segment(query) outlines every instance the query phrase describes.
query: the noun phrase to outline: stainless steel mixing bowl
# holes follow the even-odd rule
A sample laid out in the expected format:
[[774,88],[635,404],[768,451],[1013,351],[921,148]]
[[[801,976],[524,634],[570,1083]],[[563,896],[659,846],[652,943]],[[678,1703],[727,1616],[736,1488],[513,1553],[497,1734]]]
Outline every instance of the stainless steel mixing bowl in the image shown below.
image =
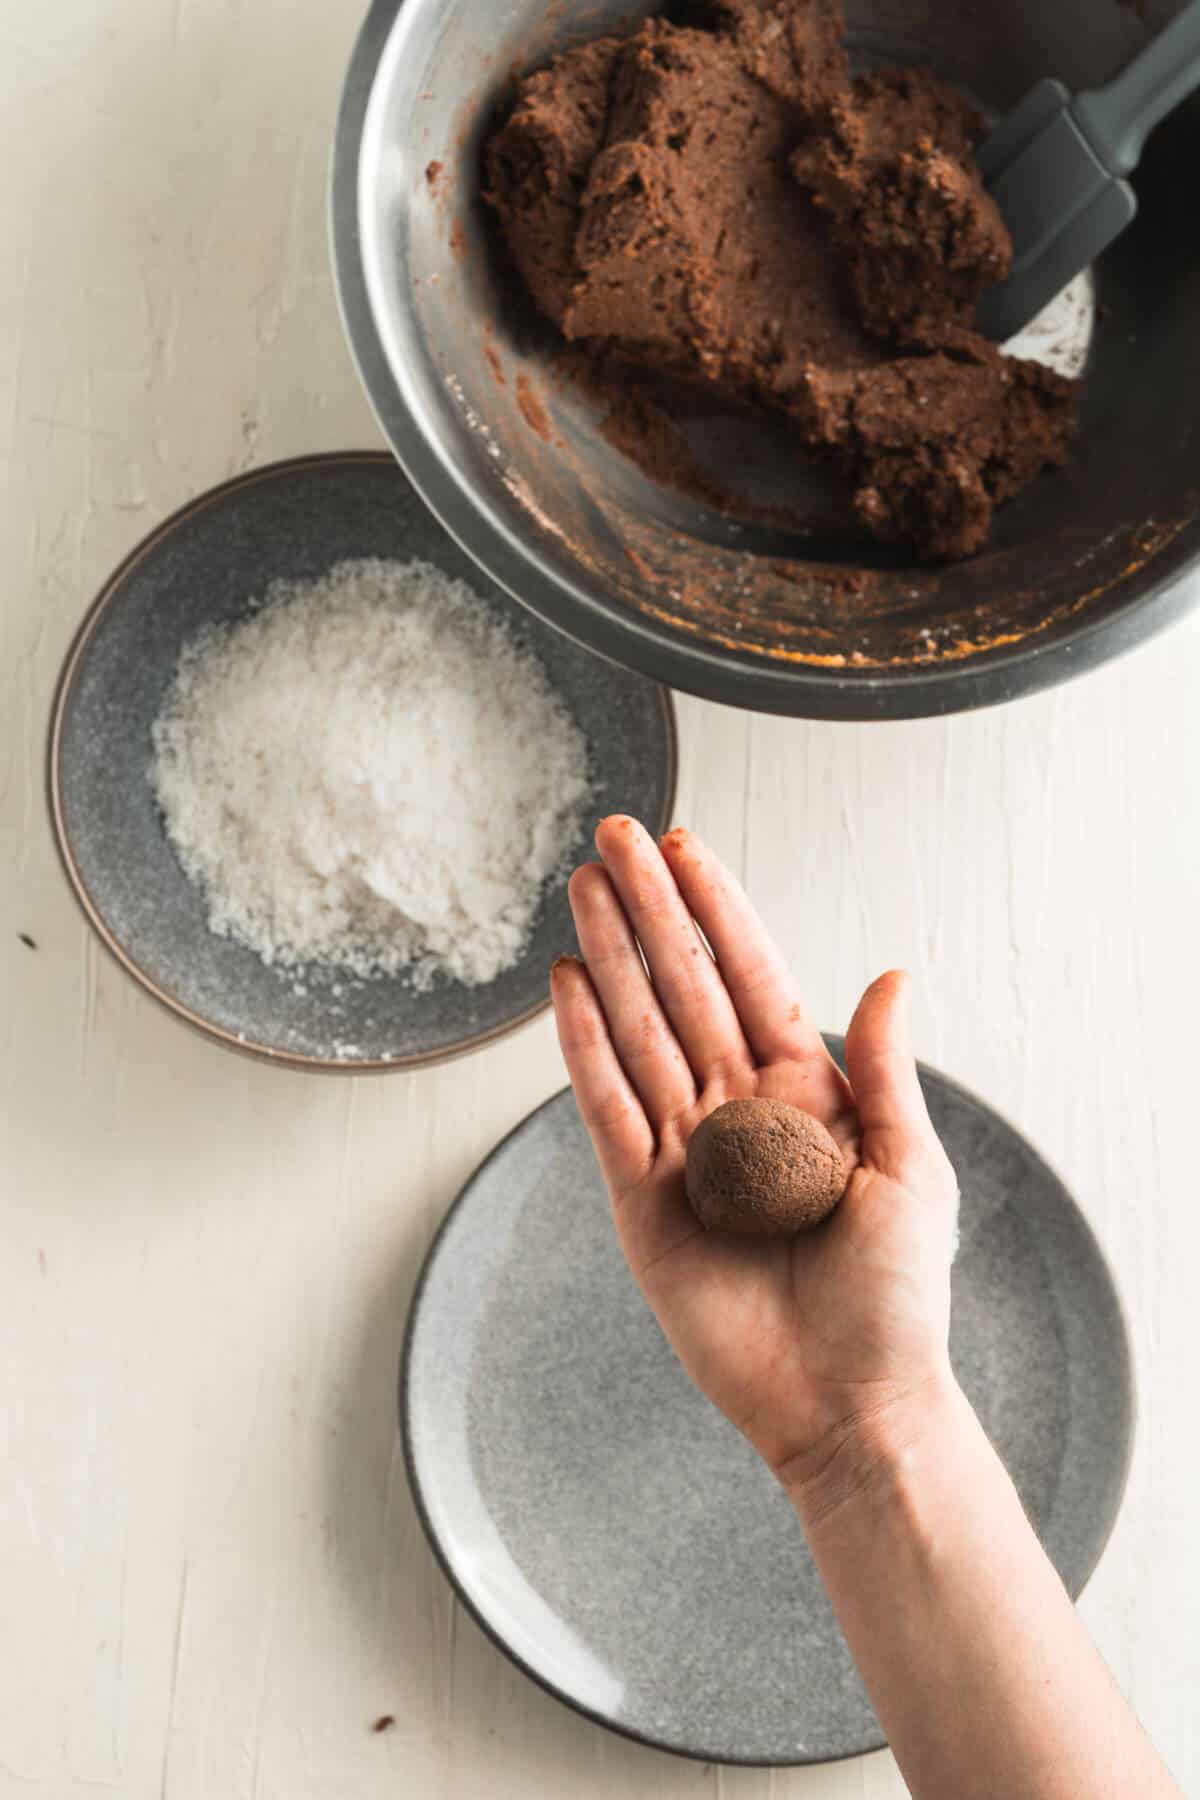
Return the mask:
[[[1184,579],[1200,555],[1200,252],[1190,179],[1200,157],[1200,103],[1183,108],[1154,138],[1138,178],[1143,213],[1099,271],[1103,319],[1089,373],[1082,435],[1066,470],[1043,478],[1000,513],[993,547],[972,562],[929,570],[845,536],[820,543],[731,520],[650,483],[601,434],[596,409],[554,374],[555,334],[532,314],[503,263],[480,193],[481,146],[509,96],[513,69],[662,6],[535,0],[375,0],[352,58],[338,127],[332,191],[334,254],[347,331],[377,414],[407,474],[443,523],[482,567],[535,613],[600,653],[687,691],[758,710],[831,718],[916,717],[1002,701],[1082,672],[1162,628],[1197,597],[1198,583]],[[1178,8],[1169,1],[1139,13],[1116,0],[995,4],[995,0],[849,0],[851,44],[864,58],[929,62],[999,111],[1014,103],[1037,77],[1055,73],[1076,88],[1103,79]],[[775,500],[795,465],[773,433],[712,414],[692,422],[699,447],[741,467],[754,497]]]

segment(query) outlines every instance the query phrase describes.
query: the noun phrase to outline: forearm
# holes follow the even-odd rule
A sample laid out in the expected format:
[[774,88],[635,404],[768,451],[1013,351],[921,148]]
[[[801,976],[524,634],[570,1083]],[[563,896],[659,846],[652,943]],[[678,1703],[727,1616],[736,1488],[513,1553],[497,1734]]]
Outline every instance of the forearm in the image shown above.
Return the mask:
[[1179,1800],[1179,1793],[1121,1697],[1027,1521],[1015,1490],[962,1393],[949,1380],[921,1402],[882,1418],[858,1439],[846,1439],[824,1466],[790,1471],[787,1483],[852,1652],[915,1800],[1125,1800]]

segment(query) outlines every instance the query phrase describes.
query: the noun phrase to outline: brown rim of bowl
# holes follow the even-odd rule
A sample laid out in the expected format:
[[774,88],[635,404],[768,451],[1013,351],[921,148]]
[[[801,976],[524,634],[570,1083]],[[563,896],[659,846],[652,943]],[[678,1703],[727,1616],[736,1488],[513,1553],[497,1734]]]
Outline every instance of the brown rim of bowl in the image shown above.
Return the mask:
[[[133,570],[186,520],[230,494],[302,469],[319,470],[352,465],[389,466],[403,482],[405,474],[389,451],[365,450],[315,453],[283,459],[226,480],[176,509],[122,559],[104,582],[73,634],[55,685],[47,744],[46,790],[55,847],[72,892],[89,924],[116,963],[161,1007],[202,1036],[257,1062],[314,1073],[347,1075],[412,1071],[461,1059],[516,1032],[543,1015],[551,1005],[548,985],[544,999],[508,1021],[445,1049],[394,1058],[357,1061],[311,1056],[269,1047],[229,1031],[190,1009],[152,979],[117,939],[92,900],[72,850],[64,817],[60,768],[63,723],[84,656],[111,603]],[[657,833],[668,830],[676,801],[679,761],[677,720],[671,691],[656,683],[667,739],[666,799]]]

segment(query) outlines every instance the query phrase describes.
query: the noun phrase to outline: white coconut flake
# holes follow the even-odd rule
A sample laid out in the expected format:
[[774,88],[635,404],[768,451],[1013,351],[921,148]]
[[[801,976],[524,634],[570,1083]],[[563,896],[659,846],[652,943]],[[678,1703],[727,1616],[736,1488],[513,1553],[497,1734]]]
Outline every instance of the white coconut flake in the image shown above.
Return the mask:
[[407,972],[423,990],[440,974],[471,986],[487,983],[520,960],[546,884],[561,878],[581,835],[590,794],[587,743],[537,661],[469,588],[426,563],[344,562],[313,583],[275,583],[242,622],[203,633],[185,648],[154,732],[150,777],[172,843],[187,874],[205,894],[211,930],[250,946],[268,965],[325,967],[363,978]]

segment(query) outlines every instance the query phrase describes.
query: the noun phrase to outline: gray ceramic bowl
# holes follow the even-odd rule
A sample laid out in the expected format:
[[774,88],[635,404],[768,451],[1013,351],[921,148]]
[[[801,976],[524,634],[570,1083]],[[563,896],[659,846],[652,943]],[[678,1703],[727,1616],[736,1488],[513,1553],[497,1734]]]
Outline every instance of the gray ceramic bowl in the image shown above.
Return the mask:
[[[848,536],[818,543],[730,523],[649,483],[600,437],[595,413],[550,376],[554,338],[533,319],[497,258],[480,193],[480,148],[509,90],[509,70],[546,57],[554,47],[662,9],[662,0],[547,6],[544,0],[374,0],[353,58],[339,122],[333,180],[333,244],[346,325],[366,387],[402,465],[445,525],[490,574],[536,613],[631,668],[712,699],[779,713],[838,718],[915,717],[1002,701],[1081,673],[1166,625],[1197,597],[1197,584],[1180,582],[1200,555],[1200,506],[1195,447],[1200,409],[1200,240],[1193,226],[1191,173],[1200,149],[1200,101],[1193,101],[1157,132],[1137,178],[1142,217],[1105,259],[1099,278],[1105,317],[1090,375],[1083,433],[1067,470],[1044,478],[1000,514],[993,548],[970,563],[920,570]],[[1065,0],[963,5],[960,0],[846,0],[853,47],[867,58],[931,63],[1000,111],[1047,73],[1083,88],[1111,74],[1176,8],[1177,0]],[[769,483],[796,465],[777,437],[716,415],[693,421],[694,448],[743,475],[751,499],[784,499]],[[532,428],[520,378],[540,388],[554,444]]]
[[[450,1213],[428,1259],[410,1317],[400,1406],[410,1477],[426,1532],[451,1581],[482,1626],[531,1677],[599,1723],[664,1749],[713,1761],[779,1764],[823,1762],[879,1748],[884,1741],[790,1507],[764,1466],[684,1376],[622,1260],[595,1159],[569,1092],[530,1115],[477,1172]],[[1116,1520],[1133,1442],[1134,1392],[1128,1336],[1115,1286],[1095,1238],[1064,1187],[1019,1133],[955,1083],[924,1069],[925,1094],[962,1184],[961,1248],[955,1271],[951,1352],[958,1376],[1010,1471],[1047,1551],[1073,1596],[1085,1585]]]
[[281,464],[239,478],[199,499],[162,525],[114,573],[87,615],[66,660],[53,708],[48,773],[52,821],[65,869],[85,914],[117,961],[159,1002],[221,1043],[286,1065],[340,1071],[411,1067],[475,1049],[531,1018],[547,1006],[549,965],[575,941],[563,885],[547,892],[521,963],[484,988],[439,981],[429,993],[416,993],[403,979],[302,981],[268,968],[250,950],[208,931],[202,897],[187,881],[166,838],[147,778],[151,731],[184,643],[205,625],[233,620],[276,578],[310,579],[346,557],[424,558],[469,583],[534,651],[589,741],[596,788],[595,812],[575,848],[588,855],[594,825],[607,811],[628,810],[665,830],[673,804],[676,758],[673,710],[664,690],[595,658],[525,613],[489,583],[442,531],[385,453],[335,454]]

